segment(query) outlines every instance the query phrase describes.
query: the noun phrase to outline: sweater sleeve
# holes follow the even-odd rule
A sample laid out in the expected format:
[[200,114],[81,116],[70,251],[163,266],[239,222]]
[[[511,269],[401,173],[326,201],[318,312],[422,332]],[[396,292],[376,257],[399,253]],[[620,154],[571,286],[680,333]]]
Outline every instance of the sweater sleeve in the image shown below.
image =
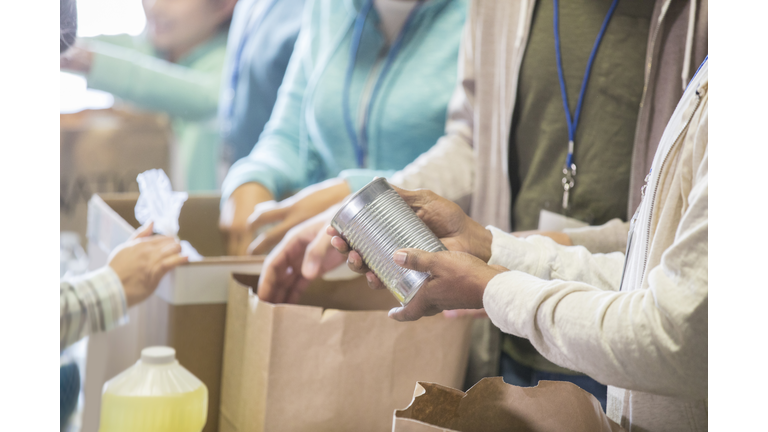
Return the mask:
[[[605,291],[584,277],[579,281],[555,280],[542,279],[553,266],[552,246],[518,250],[523,254],[533,251],[535,256],[517,259],[522,262],[521,270],[502,273],[490,281],[484,294],[484,305],[491,320],[505,332],[529,339],[536,349],[548,359],[564,367],[582,372],[603,383],[623,388],[676,397],[706,398],[707,394],[708,272],[708,191],[705,159],[699,173],[704,172],[689,194],[689,206],[683,215],[672,244],[662,255],[660,264],[648,272],[648,288],[626,292]],[[565,271],[566,277],[580,271],[590,273],[594,270],[587,260],[584,270]],[[576,248],[554,248],[570,253]],[[532,243],[541,243],[541,239],[532,239]]]
[[625,251],[627,244],[627,239],[630,223],[621,221],[617,218],[599,226],[591,226],[580,228],[565,229],[564,233],[568,234],[572,243],[575,245],[583,246],[593,253],[600,253],[621,252]]
[[90,72],[86,77],[90,88],[106,91],[146,109],[165,112],[173,116],[194,120],[215,116],[217,111],[223,60],[223,46],[220,53],[215,53],[221,57],[219,66],[207,71],[198,70],[163,60],[131,47],[121,46],[98,39],[92,39],[87,41],[89,49],[93,52],[93,62]]
[[118,276],[108,265],[100,269],[75,279],[62,281],[60,285],[60,351],[88,335],[109,330],[128,321],[126,300],[122,284]]
[[475,168],[475,157],[472,138],[473,132],[475,77],[473,51],[467,48],[475,45],[472,39],[475,32],[473,28],[474,21],[471,16],[474,12],[474,8],[470,8],[470,17],[467,18],[459,54],[458,75],[457,85],[449,103],[445,130],[444,134],[431,149],[421,155],[403,169],[390,176],[390,183],[406,189],[429,189],[442,196],[459,204],[465,212],[469,212],[469,204],[474,184]]
[[617,252],[606,254],[592,254],[585,248],[581,246],[572,246],[568,247],[560,245],[548,237],[535,235],[522,239],[493,227],[487,227],[493,233],[492,253],[489,265],[500,265],[511,270],[519,271],[544,280],[559,279],[563,280],[584,282],[602,290],[618,290],[624,265],[624,254]]
[[241,185],[252,182],[259,183],[270,191],[276,200],[310,185],[320,167],[320,159],[313,147],[308,142],[302,147],[301,140],[302,103],[308,80],[308,70],[312,65],[311,36],[311,25],[303,25],[287,67],[283,82],[278,91],[277,99],[270,118],[261,136],[249,155],[237,161],[230,169],[222,185],[222,202],[226,201],[231,194]]

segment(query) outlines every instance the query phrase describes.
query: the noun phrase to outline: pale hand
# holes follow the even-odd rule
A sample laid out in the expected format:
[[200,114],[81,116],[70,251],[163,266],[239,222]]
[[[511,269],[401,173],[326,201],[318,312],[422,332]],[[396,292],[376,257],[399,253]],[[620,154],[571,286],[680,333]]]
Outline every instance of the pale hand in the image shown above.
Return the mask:
[[249,228],[248,220],[257,205],[263,202],[273,200],[272,194],[263,186],[257,183],[247,183],[238,187],[230,196],[224,204],[220,216],[219,224],[220,230],[227,236],[227,254],[233,256],[246,255],[248,246],[253,239],[253,231]]
[[311,281],[326,272],[344,263],[344,256],[332,249],[330,245],[330,237],[323,230],[337,209],[334,207],[304,222],[291,229],[277,246],[270,252],[264,263],[257,291],[260,299],[274,303],[297,303],[300,297]]
[[341,201],[352,192],[345,180],[334,178],[308,187],[293,196],[278,203],[274,201],[265,202],[257,205],[254,212],[248,217],[248,225],[251,232],[255,232],[261,228],[272,223],[277,223],[259,235],[248,247],[248,253],[254,255],[265,254],[281,241],[289,230],[299,224],[323,212],[333,205]]
[[116,273],[122,284],[128,306],[140,303],[152,294],[157,287],[161,278],[170,270],[179,265],[187,262],[189,258],[180,256],[181,247],[175,239],[166,236],[152,235],[153,224],[149,223],[136,231],[129,241],[118,247],[110,256],[108,264]]

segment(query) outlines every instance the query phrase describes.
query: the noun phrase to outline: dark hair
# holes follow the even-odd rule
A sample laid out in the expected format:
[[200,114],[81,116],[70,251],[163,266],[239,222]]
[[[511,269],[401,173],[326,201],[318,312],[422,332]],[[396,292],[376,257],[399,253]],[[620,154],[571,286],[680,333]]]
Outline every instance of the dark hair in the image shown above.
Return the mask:
[[60,53],[63,53],[74,44],[76,38],[77,28],[77,19],[76,0],[60,0]]

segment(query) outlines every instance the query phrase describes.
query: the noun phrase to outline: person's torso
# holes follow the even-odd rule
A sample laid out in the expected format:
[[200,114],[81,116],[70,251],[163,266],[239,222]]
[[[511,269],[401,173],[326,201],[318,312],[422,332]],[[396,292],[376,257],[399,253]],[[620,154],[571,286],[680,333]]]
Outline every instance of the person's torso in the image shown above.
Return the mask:
[[[473,0],[471,8],[467,51],[474,73],[472,77],[473,145],[476,157],[476,166],[469,214],[483,225],[492,225],[510,231],[511,192],[508,180],[508,140],[513,109],[516,105],[519,72],[528,38],[536,0],[510,0],[502,2],[493,0]],[[637,127],[632,168],[632,178],[640,177],[640,185],[648,167],[643,160],[654,153],[658,142],[651,141],[654,135],[646,132],[660,124],[664,126],[669,118],[658,113],[671,113],[676,105],[680,95],[667,91],[670,85],[679,86],[689,23],[687,18],[691,3],[687,0],[656,0],[652,30],[661,23],[644,68],[650,68],[651,74],[646,77],[648,92],[644,96]],[[699,0],[693,34],[693,72],[706,54],[707,28],[707,0]],[[634,205],[627,216],[636,210]],[[564,109],[560,108],[564,121]]]
[[[401,169],[431,147],[443,133],[448,103],[456,82],[459,45],[466,12],[466,2],[462,0],[428,0],[415,12],[411,24],[402,29],[402,46],[392,59],[386,74],[382,74],[390,48],[379,26],[379,18],[375,7],[370,11],[363,28],[351,78],[345,79],[351,59],[352,28],[356,10],[349,10],[347,0],[333,2],[339,7],[328,14],[329,18],[322,28],[313,28],[312,39],[327,42],[314,44],[309,82],[317,81],[313,89],[304,94],[306,128],[311,146],[323,162],[318,178],[334,176],[343,169],[364,168],[383,170]],[[344,104],[347,104],[351,122],[365,156],[363,166],[359,165],[354,142],[345,124]],[[336,46],[326,43],[338,35],[340,31],[346,33]],[[346,85],[349,99],[344,99]],[[378,85],[375,95],[371,89]]]
[[[230,164],[247,155],[251,151],[270,116],[301,26],[303,8],[305,0],[240,0],[236,6],[230,31],[222,83],[219,114],[222,136],[226,143],[226,157]],[[233,70],[236,66],[237,70],[236,82],[233,83]]]
[[[626,208],[632,150],[644,76],[643,69],[651,14],[654,6],[653,0],[619,2],[601,41],[589,75],[581,112],[575,131],[574,163],[577,167],[575,186],[570,192],[568,211],[562,209],[563,186],[561,182],[567,154],[569,135],[558,76],[553,23],[553,2],[549,0],[537,2],[519,77],[517,98],[510,138],[510,179],[513,195],[512,230],[536,230],[541,209],[562,213],[593,225],[602,224],[613,218],[626,219]],[[580,0],[559,3],[560,48],[570,113],[574,115],[589,56],[612,0]]]
[[[576,187],[570,191],[568,211],[563,209],[563,169],[567,157],[569,134],[558,75],[553,20],[553,0],[542,0],[536,4],[518,79],[518,90],[509,139],[509,178],[512,195],[511,226],[513,231],[538,230],[540,210],[545,210],[575,218],[593,225],[604,223],[614,218],[626,219],[627,194],[635,127],[643,86],[643,69],[653,0],[618,3],[599,46],[590,73],[575,136]],[[612,0],[579,0],[559,3],[559,29],[563,71],[571,116],[575,111],[589,57]],[[543,358],[526,340],[507,336],[503,343],[503,351],[522,364],[544,371],[570,373]]]

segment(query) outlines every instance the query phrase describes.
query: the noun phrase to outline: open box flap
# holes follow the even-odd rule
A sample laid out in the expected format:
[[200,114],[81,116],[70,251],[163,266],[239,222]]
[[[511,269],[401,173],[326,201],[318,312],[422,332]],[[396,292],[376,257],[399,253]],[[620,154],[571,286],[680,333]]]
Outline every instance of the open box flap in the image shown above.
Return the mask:
[[[191,194],[182,208],[179,219],[179,238],[190,242],[205,259],[187,265],[232,264],[248,264],[263,263],[265,256],[226,256],[225,240],[218,228],[220,194]],[[94,195],[89,202],[88,237],[92,244],[99,246],[106,254],[127,240],[140,225],[135,216],[135,207],[139,193],[124,193],[114,194],[107,193]]]

